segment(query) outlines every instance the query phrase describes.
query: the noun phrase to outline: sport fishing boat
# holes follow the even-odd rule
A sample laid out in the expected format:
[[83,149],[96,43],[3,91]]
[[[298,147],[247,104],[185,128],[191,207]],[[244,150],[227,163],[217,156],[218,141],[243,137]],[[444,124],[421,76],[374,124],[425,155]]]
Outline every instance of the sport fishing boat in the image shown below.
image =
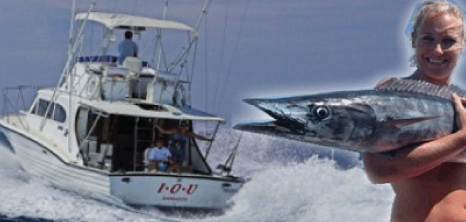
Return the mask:
[[[0,121],[0,125],[22,167],[29,173],[49,180],[56,186],[116,205],[135,206],[175,207],[201,209],[219,209],[228,206],[228,201],[244,184],[245,179],[230,175],[237,146],[217,172],[206,161],[212,142],[205,142],[203,151],[193,137],[187,141],[185,156],[181,172],[161,171],[147,171],[144,154],[148,147],[152,147],[156,138],[163,138],[168,145],[171,137],[158,131],[155,125],[168,129],[178,127],[182,121],[189,124],[190,130],[199,122],[214,123],[210,137],[214,138],[220,124],[225,123],[224,119],[193,108],[190,103],[190,88],[195,50],[198,37],[196,29],[180,22],[133,15],[102,12],[94,12],[92,4],[87,12],[75,13],[73,5],[68,59],[56,87],[37,89],[31,105],[23,105],[27,87],[21,86],[4,89],[4,114]],[[116,63],[117,56],[109,54],[117,35],[131,30],[138,39],[139,49],[151,47],[143,45],[143,36],[148,34],[154,49],[137,57],[127,57],[122,64]],[[164,37],[172,33],[177,34],[182,33],[186,44],[170,63],[166,52],[171,48],[164,46]],[[87,26],[103,26],[103,43],[96,54],[86,51],[95,39],[83,37]],[[143,59],[148,53],[154,57],[150,62]]]

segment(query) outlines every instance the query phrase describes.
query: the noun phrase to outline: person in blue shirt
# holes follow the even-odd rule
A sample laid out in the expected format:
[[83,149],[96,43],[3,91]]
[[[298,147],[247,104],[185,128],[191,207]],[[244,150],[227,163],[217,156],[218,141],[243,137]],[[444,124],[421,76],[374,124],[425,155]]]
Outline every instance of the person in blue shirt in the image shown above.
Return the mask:
[[125,35],[125,39],[118,45],[118,50],[120,54],[119,58],[118,59],[118,63],[121,64],[123,63],[127,56],[136,57],[138,56],[138,47],[136,43],[132,40],[133,34],[131,31],[126,31],[124,35]]
[[181,173],[182,171],[183,162],[186,160],[186,143],[189,139],[185,137],[185,135],[181,136],[178,134],[174,134],[171,140],[169,145],[169,149],[172,155],[172,164],[170,168],[173,172]]
[[155,126],[158,130],[160,132],[164,134],[168,134],[172,135],[170,143],[170,151],[172,155],[172,160],[173,162],[170,168],[175,172],[181,173],[183,162],[186,161],[186,148],[188,144],[190,137],[205,141],[209,141],[212,142],[213,140],[197,134],[191,131],[187,122],[184,121],[180,123],[179,128],[171,129],[165,129],[156,124]]

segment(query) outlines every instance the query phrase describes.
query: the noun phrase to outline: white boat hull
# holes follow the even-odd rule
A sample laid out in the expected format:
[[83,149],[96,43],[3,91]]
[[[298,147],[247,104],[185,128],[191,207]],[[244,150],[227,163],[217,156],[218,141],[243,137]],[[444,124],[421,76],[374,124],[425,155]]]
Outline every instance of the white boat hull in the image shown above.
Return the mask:
[[111,191],[113,195],[121,199],[126,203],[133,205],[154,205],[164,207],[179,207],[202,208],[223,208],[227,206],[227,200],[240,189],[241,185],[238,181],[230,180],[230,181],[223,178],[189,175],[176,175],[172,174],[158,175],[143,174],[139,175],[111,175]]
[[8,139],[22,166],[26,171],[36,176],[44,178],[50,181],[55,185],[63,189],[75,192],[109,203],[117,205],[124,204],[132,206],[146,206],[215,209],[225,208],[230,198],[241,188],[243,182],[233,177],[229,177],[189,174],[163,173],[153,174],[140,172],[114,173],[108,173],[95,169],[79,166],[73,163],[67,163],[45,146],[39,142],[26,135],[17,132],[2,125],[2,130]]
[[21,166],[28,172],[36,176],[44,178],[59,186],[72,191],[89,194],[103,200],[108,199],[110,191],[110,181],[108,175],[100,172],[80,167],[74,164],[65,163],[49,149],[43,145],[27,136],[4,127],[1,128],[11,145],[20,162]]

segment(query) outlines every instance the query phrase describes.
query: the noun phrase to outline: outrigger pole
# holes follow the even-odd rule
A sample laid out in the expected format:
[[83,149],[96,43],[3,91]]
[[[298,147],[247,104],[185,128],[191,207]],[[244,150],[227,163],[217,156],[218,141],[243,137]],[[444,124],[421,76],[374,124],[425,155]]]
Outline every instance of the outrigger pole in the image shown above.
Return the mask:
[[[161,41],[162,37],[162,32],[158,29],[157,28],[156,44],[158,45],[156,53],[157,62],[156,67],[157,70],[160,70],[160,66],[162,54],[162,45]],[[163,10],[163,14],[162,16],[163,20],[166,20],[169,4],[168,0],[166,0],[165,3]]]
[[203,19],[207,13],[207,10],[210,5],[211,1],[212,0],[206,0],[203,7],[201,15],[200,15],[196,24],[195,29],[197,32],[199,29],[199,27],[202,22]]
[[[65,76],[69,74],[70,67],[72,59],[77,49],[77,45],[78,45],[76,40],[81,36],[91,11],[92,11],[96,4],[97,0],[93,0],[93,2],[91,3],[87,12],[86,18],[82,24],[81,25],[75,39],[74,40],[73,44],[70,43],[70,47],[68,51],[67,61],[65,67],[64,67],[59,80],[56,87],[53,92],[52,97],[48,105],[45,113],[46,113],[43,118],[40,125],[40,130],[43,130],[47,117],[48,112],[50,112],[50,108],[56,98],[56,92],[60,85],[64,81],[65,77]],[[68,85],[68,91],[72,91],[72,85]],[[73,20],[74,22],[74,17]]]
[[[72,3],[71,16],[70,20],[69,37],[68,48],[68,52],[70,52],[73,46],[74,25],[74,20],[76,12],[76,0],[73,0]],[[72,90],[69,90],[69,97],[68,104],[69,110],[73,110],[72,107]],[[68,67],[67,72],[69,75],[70,81],[70,85],[74,85],[74,76],[70,73],[71,71]],[[68,143],[68,150],[71,154],[71,136],[68,136],[67,145]],[[68,130],[69,132],[71,128],[72,130],[72,121],[68,121]]]
[[238,150],[239,145],[242,138],[242,131],[241,133],[236,144],[234,148],[227,159],[223,165],[221,164],[216,167],[219,168],[222,170],[222,174],[224,172],[228,175],[229,175],[232,169],[234,162],[237,150]]
[[[206,151],[205,155],[204,159],[205,158],[206,161],[207,159],[207,158],[210,152],[213,142],[212,140],[210,143],[209,141],[209,145]],[[215,128],[213,136],[215,137],[215,135],[216,135],[219,128],[220,123],[219,121],[216,125],[216,128]]]
[[[201,14],[198,19],[194,29],[195,31],[195,35],[191,41],[190,42],[187,49],[184,52],[184,54],[187,54],[191,48],[192,48],[194,43],[194,50],[196,53],[197,48],[198,31],[201,24],[206,14],[211,2],[211,0],[206,0],[204,3],[203,8]],[[187,78],[188,76],[188,80],[190,83],[193,76],[194,69],[196,57],[196,54],[195,52],[192,58],[194,60],[192,61],[191,72],[193,73],[188,73]],[[188,96],[187,100],[190,106],[191,100],[190,96],[191,92],[191,84],[188,84]],[[178,83],[181,77],[181,74],[177,79],[175,84],[179,84]],[[189,72],[189,67],[185,69]],[[184,67],[184,63],[183,61],[183,65]],[[183,57],[183,56],[184,55],[180,56]]]

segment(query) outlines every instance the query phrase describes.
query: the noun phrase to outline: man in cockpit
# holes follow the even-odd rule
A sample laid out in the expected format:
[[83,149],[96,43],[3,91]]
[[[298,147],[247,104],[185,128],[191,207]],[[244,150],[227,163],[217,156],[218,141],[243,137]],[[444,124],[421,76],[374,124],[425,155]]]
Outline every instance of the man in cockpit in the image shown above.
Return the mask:
[[119,44],[118,49],[120,55],[118,59],[118,63],[121,64],[123,63],[127,56],[136,57],[138,56],[138,47],[136,43],[132,40],[133,34],[131,31],[126,31],[125,34],[125,39]]

